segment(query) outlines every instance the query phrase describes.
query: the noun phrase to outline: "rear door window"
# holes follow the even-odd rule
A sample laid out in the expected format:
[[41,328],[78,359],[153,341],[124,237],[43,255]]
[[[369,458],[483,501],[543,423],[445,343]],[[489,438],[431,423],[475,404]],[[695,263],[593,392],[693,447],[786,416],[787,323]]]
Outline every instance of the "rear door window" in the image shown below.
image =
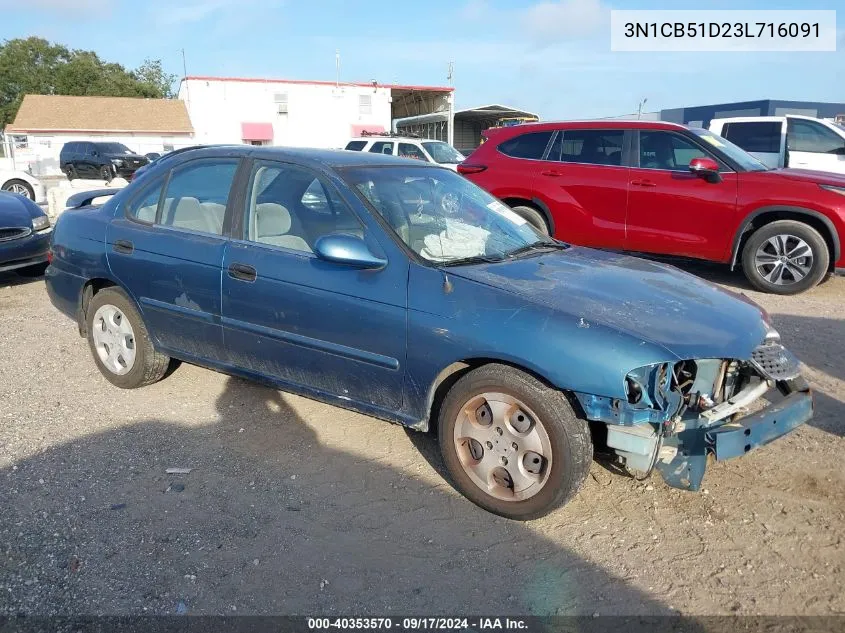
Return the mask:
[[198,161],[182,166],[172,173],[163,202],[159,220],[162,225],[218,235],[222,235],[223,223],[230,190],[238,164],[238,159],[214,160]]
[[372,147],[368,151],[372,153],[377,153],[391,155],[393,154],[394,142],[378,141],[373,143]]
[[733,122],[725,124],[722,131],[722,136],[747,152],[772,153],[780,153],[782,123],[775,121],[773,122]]
[[351,141],[346,145],[345,149],[352,151],[359,151],[363,150],[366,145],[367,141],[359,140],[354,140],[356,141]]
[[620,129],[608,130],[599,130],[579,129],[577,130],[567,130],[559,132],[549,153],[548,159],[558,161],[565,162],[620,166],[622,162],[622,154],[624,135],[624,130]]
[[536,132],[526,133],[505,141],[498,146],[498,150],[509,157],[539,160],[543,158],[547,146],[552,137],[553,131],[545,131],[541,132]]

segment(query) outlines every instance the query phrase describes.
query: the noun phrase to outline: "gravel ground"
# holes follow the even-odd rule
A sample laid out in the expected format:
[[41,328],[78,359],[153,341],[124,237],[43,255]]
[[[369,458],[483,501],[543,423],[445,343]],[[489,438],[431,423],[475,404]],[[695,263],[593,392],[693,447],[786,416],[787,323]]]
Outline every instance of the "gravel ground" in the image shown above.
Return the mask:
[[[445,482],[433,437],[188,365],[152,387],[126,392],[110,386],[99,374],[73,324],[50,306],[42,281],[0,277],[0,614],[452,614],[461,613],[538,614],[845,614],[845,476],[842,469],[845,390],[845,279],[837,277],[804,296],[780,298],[748,292],[740,278],[713,267],[692,271],[745,291],[771,313],[786,342],[803,360],[818,394],[814,422],[740,460],[710,465],[701,494],[669,489],[657,475],[641,484],[594,462],[584,489],[568,506],[541,520],[521,524],[497,518],[468,503]],[[166,475],[168,467],[193,468],[188,475]]]

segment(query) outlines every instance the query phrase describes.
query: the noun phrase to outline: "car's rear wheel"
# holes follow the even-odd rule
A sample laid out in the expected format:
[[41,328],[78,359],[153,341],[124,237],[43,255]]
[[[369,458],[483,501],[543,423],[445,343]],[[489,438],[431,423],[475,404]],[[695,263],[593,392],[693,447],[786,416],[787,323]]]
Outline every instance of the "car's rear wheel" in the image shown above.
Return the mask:
[[11,179],[3,184],[2,190],[21,195],[31,200],[35,199],[34,189],[30,184],[23,180],[19,179]]
[[78,177],[78,173],[73,165],[67,165],[64,171],[68,180],[72,181]]
[[528,222],[543,235],[550,235],[550,229],[542,213],[533,207],[525,205],[517,205],[512,207],[512,210]]
[[781,220],[766,225],[754,232],[745,244],[742,255],[743,270],[750,283],[756,288],[765,292],[784,295],[796,294],[807,290],[817,285],[828,273],[829,261],[829,253],[825,241],[816,229],[802,222],[790,220]]
[[98,368],[108,381],[116,386],[127,389],[145,386],[160,380],[165,374],[170,363],[170,357],[155,351],[140,314],[124,292],[116,288],[106,288],[94,295],[86,311],[88,339],[91,350]]
[[484,509],[507,518],[525,520],[541,517],[567,502],[582,485],[592,459],[592,445],[588,426],[585,420],[578,418],[566,396],[524,372],[504,365],[490,364],[467,373],[451,387],[441,407],[438,428],[440,449],[452,480],[462,494]]
[[114,175],[112,168],[105,165],[100,168],[99,172],[100,178],[108,183],[113,179]]

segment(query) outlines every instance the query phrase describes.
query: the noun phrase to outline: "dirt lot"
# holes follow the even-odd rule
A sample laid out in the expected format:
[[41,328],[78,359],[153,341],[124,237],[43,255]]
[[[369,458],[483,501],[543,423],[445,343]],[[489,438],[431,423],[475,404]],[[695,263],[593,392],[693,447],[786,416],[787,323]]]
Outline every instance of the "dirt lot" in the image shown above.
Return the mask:
[[[673,610],[691,614],[845,614],[845,479],[841,463],[845,447],[845,278],[834,279],[802,297],[781,298],[745,291],[770,311],[787,344],[802,358],[817,392],[817,413],[812,424],[739,460],[711,465],[701,494],[670,490],[657,475],[641,484],[594,463],[585,488],[567,507],[543,519],[523,524],[496,518],[465,501],[442,479],[434,438],[185,364],[165,381],[140,391],[122,392],[101,378],[73,324],[50,306],[42,283],[5,275],[0,284],[0,613],[127,614],[348,614],[661,614]],[[707,268],[696,271],[711,279],[743,288],[740,278]],[[167,467],[193,467],[188,475],[165,475]]]

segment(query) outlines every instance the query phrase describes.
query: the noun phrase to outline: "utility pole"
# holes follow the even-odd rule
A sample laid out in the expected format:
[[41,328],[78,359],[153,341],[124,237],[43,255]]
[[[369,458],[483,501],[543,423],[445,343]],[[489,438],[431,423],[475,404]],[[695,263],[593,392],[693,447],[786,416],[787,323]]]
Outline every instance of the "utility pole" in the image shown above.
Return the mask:
[[638,121],[641,117],[644,105],[647,103],[647,98],[644,98],[639,102],[637,114]]
[[340,54],[339,49],[336,49],[336,88],[339,88],[340,66]]
[[185,83],[185,89],[186,101],[190,107],[189,85],[187,79],[188,75],[187,74],[186,57],[184,48],[182,48],[181,52],[183,64],[183,76]]

